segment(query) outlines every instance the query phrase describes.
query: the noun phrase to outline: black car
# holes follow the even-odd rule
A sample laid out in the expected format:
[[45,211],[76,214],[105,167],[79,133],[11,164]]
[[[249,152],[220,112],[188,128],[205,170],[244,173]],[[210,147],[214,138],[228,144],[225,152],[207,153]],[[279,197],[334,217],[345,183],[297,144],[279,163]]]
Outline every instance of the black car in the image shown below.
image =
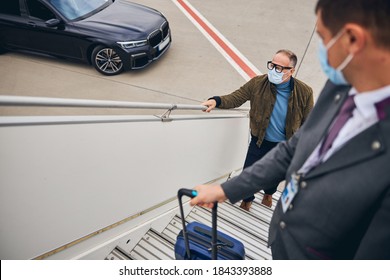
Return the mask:
[[168,21],[159,11],[148,7],[123,0],[0,0],[0,53],[9,50],[25,50],[47,54],[54,56],[80,60],[90,63],[101,73],[107,75],[113,75],[118,74],[124,70],[142,68],[160,57],[169,47],[171,43],[171,34]]

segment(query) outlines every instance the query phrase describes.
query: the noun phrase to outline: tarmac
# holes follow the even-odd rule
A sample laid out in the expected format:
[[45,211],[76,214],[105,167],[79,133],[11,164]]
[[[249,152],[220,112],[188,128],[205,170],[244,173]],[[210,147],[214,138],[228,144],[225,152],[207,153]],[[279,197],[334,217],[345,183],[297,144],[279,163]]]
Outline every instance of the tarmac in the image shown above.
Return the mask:
[[[234,53],[238,53],[260,73],[267,73],[266,62],[271,59],[278,49],[290,49],[298,55],[298,64],[295,77],[305,82],[313,88],[316,100],[327,78],[321,70],[317,56],[318,37],[315,33],[316,21],[314,9],[317,0],[298,0],[294,1],[276,0],[211,0],[207,1],[197,0],[134,0],[134,2],[158,9],[166,16],[170,24],[173,41],[169,50],[160,60],[156,61],[144,69],[125,72],[119,75],[110,77],[101,75],[91,66],[81,63],[28,53],[9,52],[0,56],[0,95],[52,97],[101,100],[108,100],[181,104],[198,104],[212,96],[228,94],[243,85],[248,79],[229,60],[219,47],[212,43],[205,32],[201,32],[192,19],[179,6],[186,4],[195,9],[203,21],[211,25],[218,36],[229,42]],[[69,108],[56,109],[2,107],[0,111],[0,115],[113,114],[144,114],[150,112],[142,110],[85,109]]]

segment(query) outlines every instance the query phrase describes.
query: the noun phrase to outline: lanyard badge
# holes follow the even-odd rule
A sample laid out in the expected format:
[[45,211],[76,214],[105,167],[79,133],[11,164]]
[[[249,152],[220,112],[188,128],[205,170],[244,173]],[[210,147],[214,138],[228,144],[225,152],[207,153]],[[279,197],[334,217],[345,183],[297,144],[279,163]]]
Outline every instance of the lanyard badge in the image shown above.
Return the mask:
[[293,173],[289,182],[285,188],[282,194],[281,198],[282,208],[284,213],[286,212],[288,208],[295,196],[298,192],[298,184],[300,176],[299,174]]

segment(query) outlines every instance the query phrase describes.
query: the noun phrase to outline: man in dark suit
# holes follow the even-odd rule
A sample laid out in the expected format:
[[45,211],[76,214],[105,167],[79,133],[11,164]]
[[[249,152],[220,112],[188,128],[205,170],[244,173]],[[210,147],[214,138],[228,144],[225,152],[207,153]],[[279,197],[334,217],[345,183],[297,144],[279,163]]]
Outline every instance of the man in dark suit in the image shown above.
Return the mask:
[[261,160],[245,170],[238,176],[220,185],[197,186],[198,195],[190,201],[192,205],[196,204],[209,207],[216,201],[222,202],[227,199],[234,203],[282,180],[286,179],[286,187],[276,208],[270,226],[269,241],[274,259],[390,259],[390,57],[390,0],[319,0],[316,7],[317,23],[317,33],[321,39],[319,58],[324,71],[329,78],[311,114],[299,131],[288,141],[280,143]]

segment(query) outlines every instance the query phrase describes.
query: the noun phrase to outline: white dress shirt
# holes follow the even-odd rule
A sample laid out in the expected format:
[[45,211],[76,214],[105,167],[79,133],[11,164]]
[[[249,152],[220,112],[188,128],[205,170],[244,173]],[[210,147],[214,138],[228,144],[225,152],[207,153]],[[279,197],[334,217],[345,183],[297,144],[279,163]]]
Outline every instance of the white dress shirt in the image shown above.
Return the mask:
[[355,95],[354,100],[356,107],[353,111],[352,117],[347,121],[338,134],[329,150],[320,158],[319,151],[322,144],[323,140],[318,145],[299,171],[300,174],[305,174],[313,168],[321,163],[326,161],[329,157],[337,151],[347,142],[352,138],[374,124],[378,122],[378,116],[375,104],[389,97],[390,97],[390,85],[377,90],[365,92],[357,93],[356,89],[352,88],[349,93],[349,95]]

